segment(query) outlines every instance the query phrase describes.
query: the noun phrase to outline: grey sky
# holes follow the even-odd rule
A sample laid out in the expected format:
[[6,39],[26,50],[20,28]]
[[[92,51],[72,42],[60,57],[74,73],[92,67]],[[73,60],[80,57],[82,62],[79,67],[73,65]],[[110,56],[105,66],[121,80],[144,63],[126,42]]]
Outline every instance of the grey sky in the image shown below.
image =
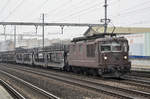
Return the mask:
[[[56,22],[87,23],[100,23],[100,19],[104,17],[104,7],[103,9],[104,0],[0,0],[0,21],[23,21],[27,22],[32,21],[37,22],[41,22],[40,17],[41,13],[45,13],[46,17],[45,21],[48,22]],[[149,27],[150,23],[150,18],[149,20],[150,12],[150,0],[108,0],[108,16],[112,21],[115,26],[121,26],[128,27],[130,26],[135,27],[139,26],[140,27]],[[69,27],[65,27],[64,30],[65,34],[63,35],[50,35],[47,37],[51,38],[55,37],[56,38],[60,38],[58,37],[64,38],[68,38],[76,36],[80,36],[87,29],[85,28]],[[18,32],[34,32],[36,28],[32,27],[18,27]],[[46,27],[46,32],[47,34],[60,32],[60,27]],[[12,26],[8,27],[7,28],[7,32],[12,32]],[[0,30],[1,34],[3,32],[3,28],[1,27],[0,26]],[[38,32],[41,33],[41,31],[39,28]]]

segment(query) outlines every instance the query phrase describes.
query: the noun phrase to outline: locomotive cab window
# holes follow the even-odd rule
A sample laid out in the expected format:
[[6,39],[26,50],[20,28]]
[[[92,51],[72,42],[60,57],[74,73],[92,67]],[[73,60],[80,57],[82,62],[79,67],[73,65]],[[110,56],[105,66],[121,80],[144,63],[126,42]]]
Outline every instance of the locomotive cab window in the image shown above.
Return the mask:
[[120,44],[116,44],[110,43],[112,44],[106,44],[100,45],[100,48],[102,52],[121,52],[122,50],[122,48]]
[[127,52],[128,51],[128,47],[127,43],[125,43],[123,44],[124,52]]
[[111,46],[112,44],[112,52],[121,52],[122,49],[120,44],[116,42],[112,42]]
[[115,52],[121,51],[121,46],[119,45],[115,45],[113,46],[112,47],[112,51]]
[[111,51],[111,46],[109,45],[102,45],[101,47],[101,51]]

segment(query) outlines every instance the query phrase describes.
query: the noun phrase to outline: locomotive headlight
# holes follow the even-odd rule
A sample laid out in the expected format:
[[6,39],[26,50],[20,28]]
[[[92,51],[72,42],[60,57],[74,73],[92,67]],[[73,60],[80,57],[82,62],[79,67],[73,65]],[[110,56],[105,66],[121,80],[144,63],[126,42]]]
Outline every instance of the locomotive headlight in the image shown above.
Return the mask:
[[104,59],[107,60],[107,58],[108,57],[104,56]]
[[124,59],[127,59],[127,56],[124,56]]

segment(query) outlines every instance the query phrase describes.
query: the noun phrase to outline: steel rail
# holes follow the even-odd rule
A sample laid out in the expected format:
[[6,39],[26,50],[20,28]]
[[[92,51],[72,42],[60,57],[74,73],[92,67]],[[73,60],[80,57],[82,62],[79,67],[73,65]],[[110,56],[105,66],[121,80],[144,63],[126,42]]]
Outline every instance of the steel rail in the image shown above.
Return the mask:
[[[107,85],[94,82],[87,81],[75,78],[68,77],[62,76],[64,75],[59,75],[59,76],[55,74],[51,73],[52,74],[47,74],[42,72],[38,73],[40,72],[36,72],[32,70],[19,68],[16,68],[16,69],[28,72],[42,76],[46,77],[60,81],[64,82],[78,86],[89,89],[97,91],[101,91],[103,93],[108,94],[114,96],[120,97],[122,98],[131,99],[135,97],[125,95],[121,93],[114,91],[112,90],[116,89],[120,91],[124,91],[125,90],[126,92],[129,91],[125,89],[119,88],[118,88],[111,86]],[[11,67],[10,69],[12,69]]]
[[[78,79],[80,78],[74,78],[66,76],[61,75],[56,73],[50,73],[49,71],[48,75],[46,72],[40,71],[40,74],[37,70],[37,72],[33,71],[33,69],[29,69],[29,67],[27,71],[27,69],[19,68],[15,68],[23,71],[24,71],[33,73],[39,75],[46,77],[55,79],[61,81],[70,83],[84,87],[89,87],[89,89],[94,89],[94,88],[93,88],[86,85],[82,85],[84,84],[83,83],[88,83],[89,86],[90,84],[100,86],[102,87],[100,90],[97,88],[96,87],[95,90],[106,92],[106,91],[108,92],[108,90],[104,90],[105,88],[109,89],[113,89],[126,93],[131,94],[131,93],[135,95],[138,94],[141,96],[148,97],[150,97],[150,93],[136,90],[130,89],[121,88],[112,86],[105,84],[103,84],[91,81],[87,80],[89,81]],[[120,94],[120,93],[113,92],[115,94],[119,94],[124,96],[124,94]],[[136,98],[133,96],[134,97],[130,96],[126,96],[127,99],[127,97],[130,98]],[[79,84],[79,83],[75,81],[80,81],[80,83],[82,83],[82,84]],[[112,91],[110,91],[109,90],[110,94],[112,94]],[[70,80],[67,79],[72,79],[72,81]],[[65,79],[65,80],[63,79],[64,77]]]
[[[94,89],[98,91],[101,91],[109,93],[113,95],[113,94],[117,96],[118,94],[120,97],[129,98],[136,98],[133,96],[128,96],[124,95],[124,93],[130,94],[128,95],[135,94],[136,96],[138,95],[146,97],[150,97],[150,93],[136,90],[131,89],[127,89],[118,87],[115,87],[113,86],[100,83],[87,80],[77,79],[79,78],[74,78],[62,75],[60,75],[52,73],[47,74],[43,72],[36,72],[32,70],[20,69],[19,67],[19,70],[21,70],[36,74],[46,77],[51,78],[65,82],[71,83],[77,85],[84,87],[86,87],[90,89]],[[118,91],[111,91],[110,89],[111,89],[115,90],[114,89]],[[117,92],[123,92],[123,94],[122,94]],[[98,87],[93,87],[96,86]],[[99,87],[101,88],[98,88]]]
[[14,95],[12,96],[15,97],[15,99],[27,99],[17,91],[7,83],[3,80],[1,79],[0,78],[0,82],[4,88],[6,88],[7,91],[11,93],[10,94]]
[[150,81],[148,80],[143,79],[142,77],[132,76],[124,76],[124,78],[123,79],[131,81],[140,82],[138,83],[149,84],[150,86]]
[[35,86],[32,84],[26,81],[24,81],[24,80],[17,77],[6,72],[2,70],[0,70],[0,72],[4,73],[6,75],[19,81],[28,86],[36,91],[37,91],[46,96],[50,99],[60,99],[60,98],[42,89],[36,86]]

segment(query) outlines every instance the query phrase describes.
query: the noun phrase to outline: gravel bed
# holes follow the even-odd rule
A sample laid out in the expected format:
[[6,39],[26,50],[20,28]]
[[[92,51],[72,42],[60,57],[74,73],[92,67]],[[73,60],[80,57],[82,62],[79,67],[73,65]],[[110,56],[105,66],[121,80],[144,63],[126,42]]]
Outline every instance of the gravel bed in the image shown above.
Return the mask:
[[[61,75],[63,75],[74,77],[81,79],[84,79],[92,81],[101,83],[114,86],[117,87],[119,87],[127,89],[132,89],[146,92],[150,92],[150,89],[147,87],[138,86],[133,84],[122,83],[120,83],[125,81],[121,80],[112,80],[99,78],[98,80],[98,77],[91,77],[80,75],[75,74],[73,73],[69,73],[69,75],[65,72],[62,72],[54,70],[49,70],[51,69],[48,70],[36,68],[31,68],[29,69],[34,69],[34,71],[38,71],[41,72],[41,71],[49,73],[61,73]],[[28,68],[30,67],[25,67],[23,65],[22,68]],[[21,67],[21,66],[16,65],[16,67]],[[62,96],[61,94],[60,96]],[[40,86],[40,83],[39,84]]]
[[58,81],[45,77],[29,73],[17,70],[8,70],[6,71],[12,74],[17,76],[18,77],[22,78],[27,81],[37,86],[39,86],[43,89],[50,92],[55,95],[64,99],[114,99],[114,98],[116,99],[116,97],[112,96],[109,96],[105,94],[89,90],[75,86],[68,84]]
[[39,93],[35,92],[28,87],[27,87],[23,85],[21,85],[23,84],[15,80],[0,72],[0,78],[6,82],[14,88],[15,88],[15,90],[19,92],[21,94],[27,99],[47,99],[49,98],[40,95]]
[[[138,90],[146,92],[149,92],[150,94],[150,90],[149,87],[145,87],[138,85],[140,86],[136,86],[139,84],[135,82],[131,82],[136,84],[131,84],[125,83],[125,80],[114,80],[110,79],[112,80],[99,78],[98,80],[98,77],[93,78],[95,77],[90,77],[86,76],[78,75],[71,73],[69,73],[69,76],[66,72],[62,72],[54,70],[45,70],[43,69],[41,70],[37,68],[34,68],[35,72],[36,71],[40,71],[38,70],[48,73],[61,73],[61,75],[63,75],[77,78],[82,79],[88,80],[91,81],[98,82],[104,84],[111,85],[117,87],[119,87],[127,89],[131,89]],[[32,69],[33,69],[33,68],[29,68]]]

